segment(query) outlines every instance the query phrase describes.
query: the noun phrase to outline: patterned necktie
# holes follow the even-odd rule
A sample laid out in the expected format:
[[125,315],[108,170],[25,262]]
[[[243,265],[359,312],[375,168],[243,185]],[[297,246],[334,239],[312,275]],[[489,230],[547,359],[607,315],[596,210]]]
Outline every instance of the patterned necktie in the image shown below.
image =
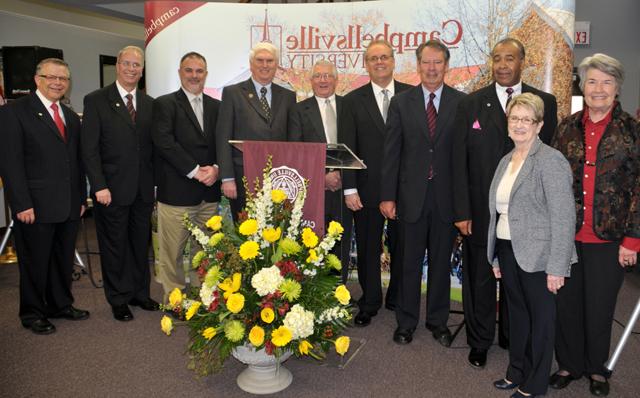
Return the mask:
[[434,93],[430,93],[426,111],[427,111],[427,116],[429,132],[429,135],[432,141],[435,136],[436,126],[437,112],[434,103],[434,99],[436,95]]
[[389,96],[389,90],[385,89],[382,90],[383,98],[382,107],[383,115],[382,113],[383,119],[386,122],[388,115],[388,111],[390,103]]
[[58,105],[56,103],[52,103],[50,107],[53,111],[53,116],[54,122],[56,125],[62,138],[66,141],[65,125],[58,111],[59,109]]
[[195,97],[192,102],[193,102],[192,107],[193,109],[199,124],[203,132],[204,132],[203,119],[203,112],[201,98],[199,97]]
[[263,86],[260,90],[261,95],[260,100],[261,105],[263,110],[264,111],[266,116],[269,121],[271,120],[271,110],[266,96],[267,92],[267,88]]
[[133,123],[134,122],[135,124],[136,117],[136,113],[132,100],[133,96],[129,92],[125,97],[127,100],[126,105],[127,109]]
[[505,112],[512,98],[512,95],[514,91],[514,89],[510,87],[509,86],[506,90],[506,92],[508,95],[507,102],[506,100],[505,107]]
[[333,108],[329,99],[325,99],[325,123],[326,131],[328,139],[328,143],[337,143],[337,127],[336,114]]

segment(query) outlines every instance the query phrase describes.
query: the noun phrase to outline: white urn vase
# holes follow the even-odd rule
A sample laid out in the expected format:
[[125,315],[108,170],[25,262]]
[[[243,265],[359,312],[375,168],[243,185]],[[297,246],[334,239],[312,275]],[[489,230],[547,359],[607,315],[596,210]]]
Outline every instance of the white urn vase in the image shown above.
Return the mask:
[[247,368],[238,375],[237,379],[237,383],[240,388],[245,391],[254,394],[272,394],[285,389],[292,383],[292,373],[281,364],[292,355],[292,351],[288,351],[284,353],[278,358],[273,355],[267,355],[264,349],[256,350],[251,345],[243,345],[235,348],[232,352],[233,357],[239,361],[247,365]]

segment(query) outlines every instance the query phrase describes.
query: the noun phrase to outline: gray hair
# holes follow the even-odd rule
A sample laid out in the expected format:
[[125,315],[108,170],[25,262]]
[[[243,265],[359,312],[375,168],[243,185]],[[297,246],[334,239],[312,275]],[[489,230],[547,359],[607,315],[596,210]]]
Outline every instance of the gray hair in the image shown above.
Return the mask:
[[118,53],[117,58],[118,63],[125,52],[134,52],[138,54],[140,56],[141,60],[141,65],[144,66],[144,51],[139,47],[131,45],[132,46],[127,46],[121,49]]
[[579,85],[581,90],[584,92],[584,88],[587,72],[591,69],[596,69],[608,75],[612,76],[615,80],[618,91],[621,89],[625,74],[623,65],[618,60],[603,53],[597,53],[582,60],[578,67],[578,72],[580,79]]
[[448,62],[450,58],[450,52],[447,46],[443,44],[440,40],[433,39],[426,42],[421,43],[416,50],[417,62],[421,62],[422,51],[427,47],[432,48],[441,52],[444,54],[445,62]]
[[375,45],[381,45],[385,46],[391,50],[391,55],[393,58],[394,54],[394,49],[390,42],[384,39],[377,39],[372,41],[371,41],[367,46],[364,53],[366,60],[367,53],[369,49]]
[[53,64],[61,66],[64,66],[67,70],[70,77],[70,70],[69,66],[64,60],[57,58],[47,58],[42,60],[37,64],[35,74],[38,75],[40,74],[42,69],[44,65],[49,64]]
[[258,52],[266,51],[273,55],[277,63],[280,57],[278,48],[271,43],[267,42],[260,42],[253,46],[250,51],[249,56],[250,61],[253,61]]
[[311,71],[311,75],[315,74],[316,67],[321,66],[330,66],[332,71],[332,73],[337,79],[338,73],[335,64],[325,59],[321,59],[321,60],[316,61],[313,66]]
[[538,96],[534,94],[530,93],[524,93],[513,97],[507,106],[506,113],[508,117],[513,107],[518,106],[524,107],[529,109],[533,111],[537,124],[544,119],[544,103],[542,99]]

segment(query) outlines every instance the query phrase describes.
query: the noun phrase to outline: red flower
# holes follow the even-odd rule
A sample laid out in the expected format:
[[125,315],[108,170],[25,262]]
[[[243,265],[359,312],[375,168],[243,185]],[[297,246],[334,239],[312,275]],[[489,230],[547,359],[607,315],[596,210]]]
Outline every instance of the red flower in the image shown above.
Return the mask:
[[284,316],[289,309],[289,305],[286,301],[282,306],[278,308],[278,312],[280,316]]
[[223,259],[225,255],[224,252],[220,251],[217,251],[215,256],[216,256],[217,261],[218,260],[222,260]]
[[333,337],[333,331],[330,325],[325,328],[324,335],[326,338],[330,338]]
[[266,355],[271,355],[273,354],[274,346],[270,339],[265,342],[265,352],[268,354]]
[[217,308],[219,304],[219,300],[217,298],[213,300],[209,306],[208,311],[210,312],[214,312]]

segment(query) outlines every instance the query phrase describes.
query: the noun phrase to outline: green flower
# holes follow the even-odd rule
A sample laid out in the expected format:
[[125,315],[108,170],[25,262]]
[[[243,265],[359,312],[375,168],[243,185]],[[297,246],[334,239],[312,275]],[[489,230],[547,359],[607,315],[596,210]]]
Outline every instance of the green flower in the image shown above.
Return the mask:
[[219,232],[214,234],[210,237],[208,244],[211,247],[215,247],[224,237],[225,236],[224,233]]
[[325,256],[326,263],[327,265],[337,270],[341,270],[342,266],[340,259],[335,255],[333,254],[329,254]]
[[208,271],[205,277],[204,282],[205,285],[210,288],[216,285],[220,280],[222,276],[219,266],[215,265],[217,266],[212,266]]
[[289,238],[285,238],[280,241],[280,247],[283,251],[285,254],[290,255],[300,252],[301,248],[301,246],[295,241]]
[[197,268],[200,264],[202,260],[206,257],[206,253],[203,251],[198,251],[194,256],[192,260],[192,266],[193,268]]
[[235,320],[231,320],[225,324],[224,329],[225,336],[229,341],[234,342],[238,342],[243,339],[245,332],[245,328],[241,321]]
[[299,298],[302,289],[300,284],[296,280],[286,279],[280,285],[278,289],[288,301],[293,301]]

